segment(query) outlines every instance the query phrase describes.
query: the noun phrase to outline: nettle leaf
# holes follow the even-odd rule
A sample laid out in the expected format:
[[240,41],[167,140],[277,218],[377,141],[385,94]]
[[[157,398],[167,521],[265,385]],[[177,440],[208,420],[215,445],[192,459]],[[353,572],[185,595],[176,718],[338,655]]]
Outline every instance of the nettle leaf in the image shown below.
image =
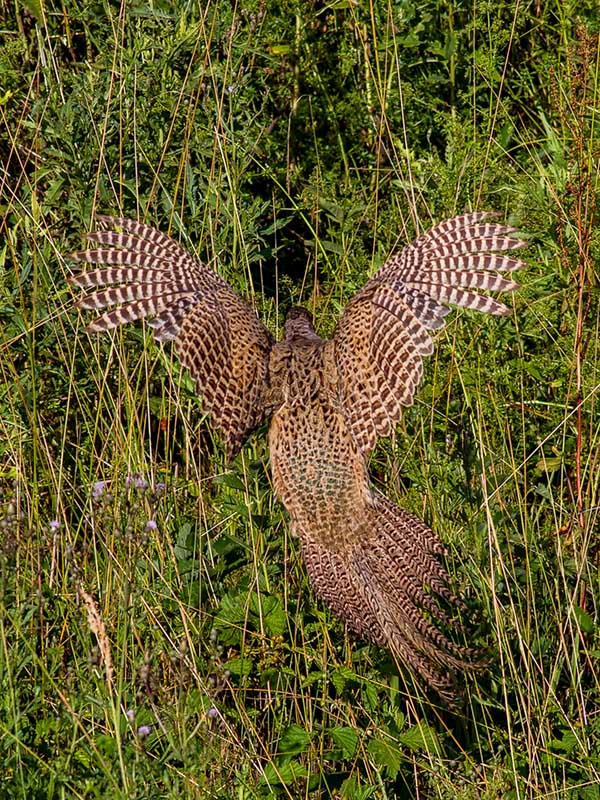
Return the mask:
[[341,666],[330,672],[330,678],[338,693],[342,693],[348,682],[355,682],[361,680],[353,670],[345,666]]
[[561,739],[554,739],[549,742],[549,748],[555,751],[562,751],[569,754],[577,748],[579,748],[581,743],[579,738],[574,731],[565,730]]
[[227,594],[222,598],[219,610],[216,617],[216,622],[237,625],[244,623],[246,615],[246,608],[245,595],[236,594],[236,595]]
[[293,761],[277,766],[272,763],[267,764],[264,769],[263,776],[261,780],[268,785],[286,785],[292,783],[298,779],[307,777],[308,771],[306,767],[294,761]]
[[298,755],[306,750],[311,741],[312,735],[299,725],[293,723],[285,732],[279,741],[278,749],[278,753],[281,758],[281,763],[287,763],[286,760]]
[[390,778],[395,778],[404,759],[404,756],[396,743],[389,740],[375,739],[368,744],[367,752],[378,767],[385,769]]
[[425,723],[418,723],[407,731],[397,735],[398,741],[407,747],[411,750],[424,750],[438,754],[441,754],[441,745],[436,731]]
[[225,666],[233,675],[244,676],[250,674],[253,664],[252,659],[239,656],[227,661]]
[[[275,596],[271,595],[253,593],[250,602],[250,611],[262,620],[266,634],[270,636],[279,636],[283,634],[286,629],[287,623],[287,616],[279,598]],[[260,624],[257,620],[257,628]]]
[[265,630],[269,636],[282,636],[287,626],[287,615],[279,598],[271,596],[267,598],[270,607],[268,611],[264,611]]
[[376,787],[369,785],[360,785],[355,777],[352,776],[343,782],[341,789],[341,797],[350,800],[366,800],[375,794],[376,790]]
[[358,746],[359,738],[357,731],[350,727],[340,727],[331,729],[330,734],[332,739],[335,744],[342,752],[342,758],[352,758],[354,755]]
[[302,680],[301,685],[302,689],[306,689],[310,687],[314,684],[318,682],[323,680],[325,676],[323,670],[312,670],[307,676],[307,677]]
[[578,795],[581,800],[600,800],[600,786],[596,783],[578,787]]
[[368,710],[372,712],[376,710],[379,704],[379,699],[377,689],[374,683],[369,682],[364,684],[363,700]]

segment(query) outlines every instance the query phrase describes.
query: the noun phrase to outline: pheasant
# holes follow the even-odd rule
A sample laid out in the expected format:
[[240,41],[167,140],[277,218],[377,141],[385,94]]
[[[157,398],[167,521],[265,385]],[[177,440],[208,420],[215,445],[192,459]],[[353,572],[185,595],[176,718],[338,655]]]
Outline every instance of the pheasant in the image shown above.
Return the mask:
[[472,666],[471,652],[443,632],[460,602],[450,589],[450,577],[440,559],[446,550],[430,528],[370,486],[367,460],[379,437],[390,436],[404,408],[411,405],[423,373],[423,358],[433,352],[431,332],[443,327],[449,304],[497,315],[510,313],[505,305],[479,291],[511,292],[519,285],[508,276],[525,265],[510,253],[526,244],[512,227],[495,223],[493,213],[468,213],[437,225],[388,259],[345,308],[329,341],[318,337],[308,310],[293,306],[285,317],[282,341],[276,341],[248,303],[235,293],[228,283],[166,235],[138,221],[104,216],[98,218],[100,229],[86,236],[93,246],[70,257],[76,261],[103,266],[71,276],[71,284],[89,291],[77,302],[80,309],[105,310],[87,329],[95,333],[146,317],[159,343],[173,339],[180,359],[189,372],[231,459],[254,429],[269,418],[269,449],[274,488],[288,512],[293,533],[300,537],[302,555],[315,593],[357,634],[387,649],[416,676],[443,696],[453,695],[453,675]]

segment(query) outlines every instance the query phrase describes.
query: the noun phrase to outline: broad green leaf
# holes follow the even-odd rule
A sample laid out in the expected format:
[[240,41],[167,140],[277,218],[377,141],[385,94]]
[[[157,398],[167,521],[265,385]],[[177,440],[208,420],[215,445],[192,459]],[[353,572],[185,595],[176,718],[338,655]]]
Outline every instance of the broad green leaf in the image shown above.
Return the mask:
[[594,620],[590,614],[578,606],[574,606],[574,615],[581,630],[586,634],[593,634],[596,627]]
[[311,740],[311,736],[304,728],[296,724],[292,724],[284,733],[278,743],[278,754],[282,757],[282,764],[287,759],[300,754],[305,751]]
[[387,773],[390,777],[395,778],[399,770],[404,757],[402,753],[396,744],[388,740],[374,739],[368,744],[367,751],[369,755],[378,766],[386,769]]
[[331,729],[330,734],[334,743],[341,749],[343,758],[352,758],[355,754],[359,739],[359,737],[356,730],[350,727],[340,727]]
[[247,675],[250,673],[253,663],[251,658],[238,656],[226,662],[225,666],[232,674],[240,676]]
[[239,477],[234,472],[228,472],[214,477],[214,483],[236,490],[243,492],[245,492],[247,488]]
[[422,749],[431,752],[439,754],[441,750],[439,739],[434,729],[424,723],[418,723],[405,732],[398,734],[398,741],[413,751]]
[[261,780],[269,785],[286,785],[292,783],[298,779],[307,777],[308,773],[306,767],[294,761],[276,766],[269,762],[264,769],[263,776]]

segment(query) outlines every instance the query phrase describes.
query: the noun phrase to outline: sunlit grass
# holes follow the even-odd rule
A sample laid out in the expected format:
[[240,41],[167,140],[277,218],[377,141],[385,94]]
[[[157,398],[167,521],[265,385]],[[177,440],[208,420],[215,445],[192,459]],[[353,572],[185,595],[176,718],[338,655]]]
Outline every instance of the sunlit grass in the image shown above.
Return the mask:
[[[41,6],[7,11],[9,37],[0,54],[7,85],[0,93],[2,131],[0,277],[0,795],[8,797],[423,797],[452,798],[599,797],[598,544],[599,485],[597,235],[597,38],[574,33],[564,5],[537,19],[519,7],[475,8],[470,16],[429,3],[419,11],[383,4],[288,11],[209,3],[201,8],[133,9],[100,17],[67,3],[59,16]],[[433,526],[449,548],[448,566],[466,602],[466,640],[487,653],[487,669],[464,680],[464,703],[455,714],[399,674],[389,655],[352,637],[314,596],[280,504],[273,498],[264,429],[253,437],[233,465],[226,464],[186,374],[140,325],[105,337],[89,337],[67,284],[69,260],[94,211],[137,214],[176,236],[249,298],[274,334],[290,301],[312,307],[321,331],[329,333],[341,308],[389,253],[432,223],[468,207],[496,209],[531,236],[512,316],[499,320],[454,313],[441,336],[416,405],[408,410],[393,441],[381,443],[372,461],[374,483]],[[439,46],[440,30],[454,32],[454,45]]]

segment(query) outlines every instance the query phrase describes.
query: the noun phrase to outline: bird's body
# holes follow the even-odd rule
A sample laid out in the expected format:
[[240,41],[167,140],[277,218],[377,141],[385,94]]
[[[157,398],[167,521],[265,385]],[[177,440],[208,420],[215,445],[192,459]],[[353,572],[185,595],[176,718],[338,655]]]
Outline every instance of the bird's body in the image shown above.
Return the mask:
[[[366,462],[352,435],[344,411],[333,341],[324,341],[314,333],[307,310],[294,309],[295,318],[303,324],[303,332],[286,335],[286,340],[273,346],[270,375],[280,400],[269,427],[269,449],[275,491],[288,511],[293,533],[301,539],[303,555],[313,587],[329,606],[363,636],[382,645],[391,645],[392,630],[396,632],[393,648],[405,662],[420,671],[414,656],[428,646],[428,634],[437,640],[430,654],[456,666],[464,665],[461,651],[422,616],[419,605],[438,617],[444,616],[441,608],[423,588],[425,584],[452,603],[454,599],[447,587],[448,576],[435,556],[444,550],[426,526],[371,488]],[[426,675],[428,682],[437,684],[433,673]]]
[[513,290],[517,284],[497,272],[510,272],[523,266],[518,260],[491,252],[519,248],[524,242],[511,236],[513,229],[488,222],[488,214],[470,214],[442,223],[386,262],[346,308],[330,341],[316,335],[308,310],[293,307],[286,317],[283,341],[276,342],[251,309],[224,281],[163,234],[131,220],[100,218],[105,230],[89,235],[93,241],[107,246],[74,254],[77,260],[113,266],[82,273],[72,279],[78,286],[95,289],[80,302],[81,307],[98,309],[117,304],[92,324],[89,330],[103,330],[149,315],[157,340],[175,339],[180,358],[189,369],[230,455],[234,456],[251,431],[265,418],[270,418],[269,445],[274,488],[289,513],[293,532],[300,537],[304,560],[315,591],[357,633],[392,650],[408,667],[443,694],[452,683],[448,673],[467,666],[468,652],[451,641],[438,627],[438,622],[452,623],[448,610],[458,602],[450,590],[448,574],[438,559],[444,549],[434,533],[422,522],[390,501],[370,486],[366,460],[378,437],[390,434],[404,406],[410,405],[422,374],[422,358],[433,350],[429,331],[442,326],[448,302],[499,315],[509,309],[472,289]]
[[[315,340],[299,338],[275,345],[272,360],[280,371],[282,382],[280,386],[281,402],[273,414],[269,430],[269,449],[275,489],[290,514],[294,528],[307,530],[316,525],[321,532],[321,538],[331,549],[340,548],[352,537],[352,527],[356,522],[356,511],[363,498],[368,481],[365,463],[349,432],[337,394],[337,377],[328,344],[315,336]],[[286,365],[281,369],[280,352]]]

